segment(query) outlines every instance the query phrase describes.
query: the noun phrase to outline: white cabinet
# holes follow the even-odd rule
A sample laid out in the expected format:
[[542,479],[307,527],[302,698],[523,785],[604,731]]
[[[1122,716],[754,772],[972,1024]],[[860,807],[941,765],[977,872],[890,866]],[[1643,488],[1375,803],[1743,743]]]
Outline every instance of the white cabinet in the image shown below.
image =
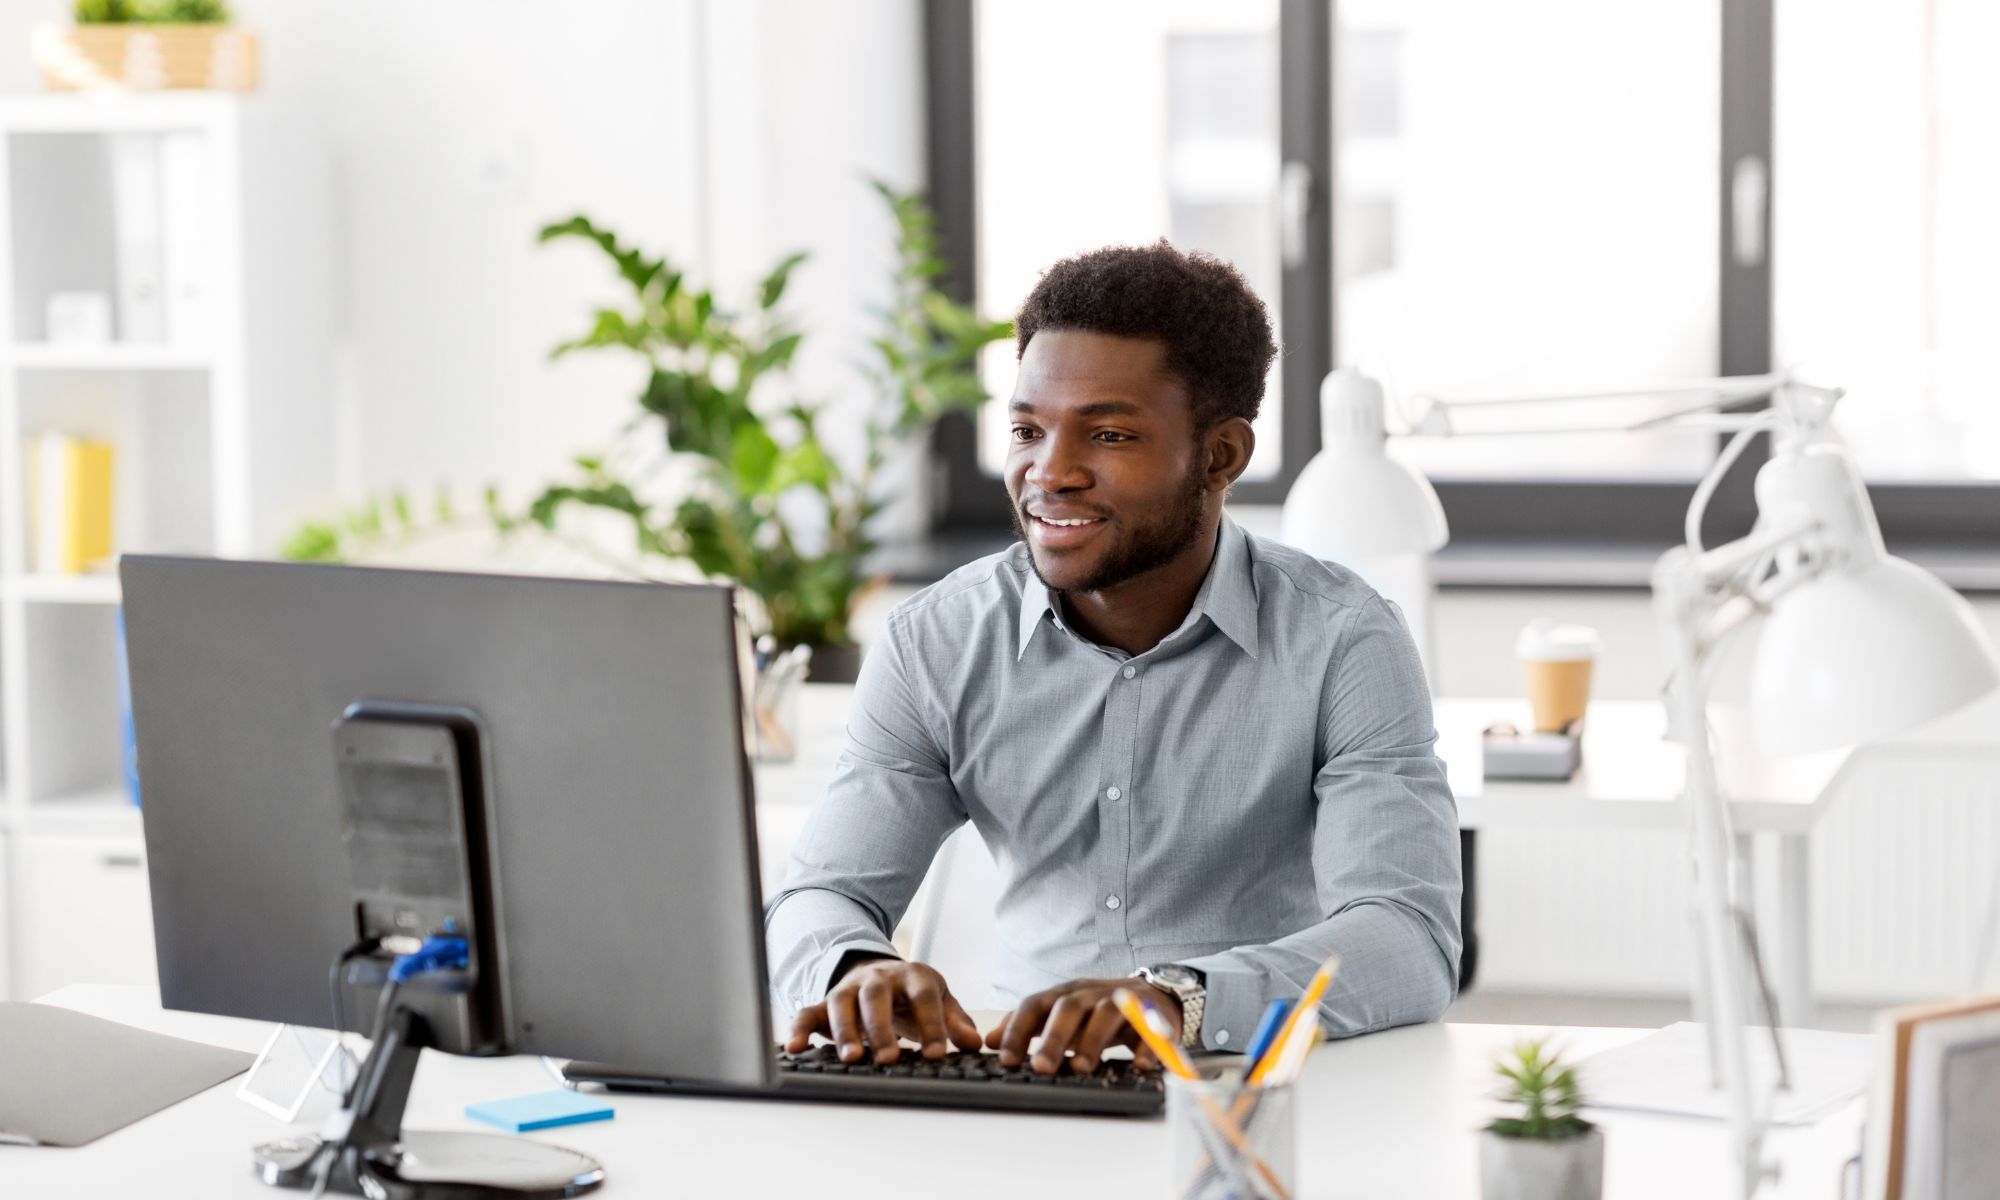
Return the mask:
[[[11,858],[12,842],[4,825],[0,823],[0,1000],[5,1000],[14,995],[11,988],[13,944],[10,935],[12,927],[9,916],[10,901],[15,875]],[[0,813],[4,813],[4,803],[0,803]]]
[[[127,793],[120,689],[118,579],[106,569],[61,574],[34,546],[54,543],[97,555],[97,514],[109,508],[112,552],[269,555],[299,518],[328,510],[332,498],[334,271],[327,143],[265,96],[187,93],[0,96],[0,771],[0,829],[11,841],[0,886],[0,998],[27,998],[65,982],[149,980],[153,973],[137,815]],[[111,339],[62,340],[51,310],[86,293],[117,302]],[[100,457],[84,473],[79,442],[111,447],[109,503],[102,500]],[[131,318],[143,292],[165,304],[166,325]]]
[[12,899],[16,908],[15,995],[30,999],[71,983],[156,983],[156,971],[143,840],[137,833],[54,832],[16,833],[9,837],[15,880]]

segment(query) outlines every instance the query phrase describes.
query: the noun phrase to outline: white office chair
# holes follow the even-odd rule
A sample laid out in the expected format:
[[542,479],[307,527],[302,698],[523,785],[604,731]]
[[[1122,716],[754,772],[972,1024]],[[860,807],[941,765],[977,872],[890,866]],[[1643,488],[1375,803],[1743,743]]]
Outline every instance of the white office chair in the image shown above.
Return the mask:
[[949,837],[939,851],[905,918],[903,931],[907,936],[906,952],[911,959],[931,964],[941,972],[960,1002],[970,1009],[992,1007],[993,962],[996,945],[993,914],[1000,887],[998,870],[976,831],[968,824]]

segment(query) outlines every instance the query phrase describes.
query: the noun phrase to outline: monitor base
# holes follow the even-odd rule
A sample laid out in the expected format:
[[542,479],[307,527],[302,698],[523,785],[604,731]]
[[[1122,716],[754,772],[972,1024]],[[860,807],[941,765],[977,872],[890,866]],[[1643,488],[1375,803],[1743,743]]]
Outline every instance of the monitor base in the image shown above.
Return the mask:
[[402,1120],[411,1081],[424,1046],[436,1044],[428,1020],[407,1006],[390,1003],[336,1127],[346,1135],[288,1137],[254,1148],[256,1175],[268,1186],[363,1195],[375,1200],[552,1200],[583,1195],[602,1184],[605,1172],[597,1161],[581,1153],[523,1138],[480,1133],[404,1131]]
[[[395,1145],[362,1151],[351,1147],[343,1155],[339,1146],[311,1136],[283,1139],[254,1148],[254,1168],[261,1182],[274,1187],[313,1190],[325,1171],[328,1192],[380,1196],[402,1200],[553,1200],[584,1195],[600,1186],[605,1174],[599,1162],[576,1151],[516,1137],[475,1133],[406,1131]],[[357,1170],[373,1185],[364,1191]]]

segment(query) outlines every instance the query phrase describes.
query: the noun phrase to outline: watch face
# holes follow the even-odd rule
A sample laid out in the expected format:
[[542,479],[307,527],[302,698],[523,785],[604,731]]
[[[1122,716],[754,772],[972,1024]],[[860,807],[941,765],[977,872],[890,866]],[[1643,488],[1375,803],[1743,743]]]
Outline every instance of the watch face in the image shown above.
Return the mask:
[[1200,982],[1193,969],[1178,964],[1164,964],[1148,968],[1149,972],[1163,983],[1179,986],[1199,986]]

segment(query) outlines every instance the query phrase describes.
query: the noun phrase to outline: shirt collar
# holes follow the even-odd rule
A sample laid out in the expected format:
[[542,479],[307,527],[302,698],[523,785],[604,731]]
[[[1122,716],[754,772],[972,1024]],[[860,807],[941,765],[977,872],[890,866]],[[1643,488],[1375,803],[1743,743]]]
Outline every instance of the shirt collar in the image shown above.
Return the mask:
[[[1246,534],[1225,514],[1221,519],[1216,553],[1182,628],[1186,628],[1204,614],[1225,635],[1253,658],[1258,656],[1258,602]],[[1017,662],[1023,655],[1046,616],[1060,620],[1050,593],[1029,560],[1022,590],[1017,641]]]

